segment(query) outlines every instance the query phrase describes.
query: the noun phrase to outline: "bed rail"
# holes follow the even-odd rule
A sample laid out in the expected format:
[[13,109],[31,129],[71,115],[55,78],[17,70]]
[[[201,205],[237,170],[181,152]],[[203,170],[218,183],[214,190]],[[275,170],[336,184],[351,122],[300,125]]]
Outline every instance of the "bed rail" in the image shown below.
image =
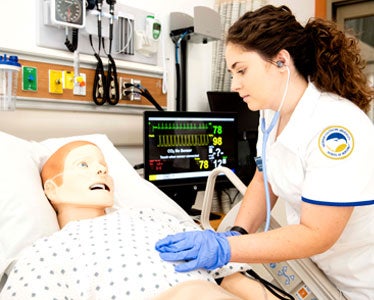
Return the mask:
[[201,217],[200,221],[203,229],[213,229],[209,221],[209,216],[211,209],[214,192],[215,184],[217,176],[223,173],[237,189],[243,196],[247,188],[244,184],[239,178],[233,171],[226,167],[218,167],[213,169],[208,177],[202,207]]

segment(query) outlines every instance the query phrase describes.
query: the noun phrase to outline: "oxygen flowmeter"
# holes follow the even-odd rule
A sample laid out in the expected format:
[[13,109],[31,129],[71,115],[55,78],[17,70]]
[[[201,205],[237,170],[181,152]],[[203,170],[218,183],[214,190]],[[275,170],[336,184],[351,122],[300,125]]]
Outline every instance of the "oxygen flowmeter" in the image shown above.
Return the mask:
[[161,32],[161,24],[159,20],[155,19],[155,17],[151,15],[148,15],[146,18],[146,34],[147,38],[149,38],[155,41],[156,41],[160,38]]

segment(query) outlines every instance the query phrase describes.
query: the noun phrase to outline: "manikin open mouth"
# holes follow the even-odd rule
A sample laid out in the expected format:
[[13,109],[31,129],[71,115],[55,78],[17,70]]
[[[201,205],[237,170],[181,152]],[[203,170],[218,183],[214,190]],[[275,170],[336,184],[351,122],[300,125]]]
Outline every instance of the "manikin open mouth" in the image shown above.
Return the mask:
[[110,188],[105,184],[101,183],[97,183],[95,184],[94,184],[90,186],[90,190],[103,190],[110,191]]

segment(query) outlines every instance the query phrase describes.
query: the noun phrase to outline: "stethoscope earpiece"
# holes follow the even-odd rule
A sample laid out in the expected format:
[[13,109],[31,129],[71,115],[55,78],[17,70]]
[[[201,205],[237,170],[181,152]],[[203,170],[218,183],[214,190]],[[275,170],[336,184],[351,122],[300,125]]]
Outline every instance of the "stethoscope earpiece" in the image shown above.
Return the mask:
[[277,67],[280,68],[284,66],[284,63],[281,61],[277,61],[276,64]]

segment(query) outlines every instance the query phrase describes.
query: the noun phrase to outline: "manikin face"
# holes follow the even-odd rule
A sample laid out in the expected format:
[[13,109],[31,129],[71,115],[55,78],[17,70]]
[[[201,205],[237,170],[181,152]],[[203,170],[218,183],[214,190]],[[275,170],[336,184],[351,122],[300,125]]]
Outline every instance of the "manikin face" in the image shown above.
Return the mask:
[[226,46],[226,52],[225,52],[228,69],[232,76],[231,90],[238,92],[251,110],[255,111],[265,109],[270,109],[277,110],[280,102],[284,87],[284,78],[280,75],[279,68],[270,62],[265,60],[256,52],[246,50],[236,44],[228,43]]
[[113,192],[113,181],[107,172],[107,166],[102,153],[95,145],[88,144],[76,148],[70,151],[65,160],[64,165],[64,171],[60,174],[55,176],[63,176],[63,180],[62,185],[58,186],[54,184],[53,194],[47,195],[53,204],[72,204],[81,207],[111,207],[114,201]]

